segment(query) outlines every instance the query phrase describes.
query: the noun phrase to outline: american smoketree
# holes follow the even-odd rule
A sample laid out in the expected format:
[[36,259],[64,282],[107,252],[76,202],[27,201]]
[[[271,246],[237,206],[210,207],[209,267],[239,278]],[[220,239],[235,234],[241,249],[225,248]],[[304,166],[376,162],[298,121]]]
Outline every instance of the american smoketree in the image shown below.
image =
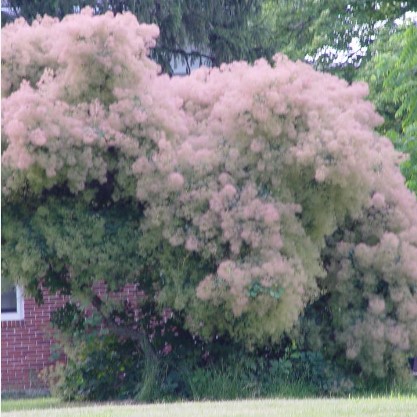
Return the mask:
[[[132,14],[93,16],[88,8],[79,15],[66,16],[61,22],[47,17],[28,26],[22,19],[2,30],[3,142],[2,154],[3,274],[24,285],[28,292],[40,296],[40,286],[69,293],[80,305],[97,310],[110,331],[119,331],[123,324],[103,299],[97,300],[93,283],[103,279],[110,290],[116,292],[127,283],[136,283],[152,301],[156,312],[169,308],[183,318],[183,326],[205,339],[224,334],[253,348],[271,345],[296,326],[307,307],[320,303],[331,314],[311,321],[312,313],[303,320],[303,330],[310,345],[343,359],[368,375],[401,374],[408,354],[417,350],[417,205],[415,196],[407,189],[398,166],[403,157],[395,151],[391,142],[374,131],[383,120],[365,98],[369,91],[364,83],[350,85],[330,75],[318,73],[306,64],[292,62],[278,54],[272,66],[262,59],[253,65],[240,62],[211,69],[203,68],[182,79],[158,75],[159,67],[147,57],[158,36],[157,26],[140,24]],[[152,350],[148,332],[132,320],[126,328],[139,340],[144,354]]]

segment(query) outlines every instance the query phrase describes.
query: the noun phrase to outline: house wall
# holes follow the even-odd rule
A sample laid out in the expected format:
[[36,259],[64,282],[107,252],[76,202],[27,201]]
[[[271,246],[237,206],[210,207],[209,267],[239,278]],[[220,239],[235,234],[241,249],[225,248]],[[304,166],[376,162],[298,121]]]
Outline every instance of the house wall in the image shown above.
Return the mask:
[[[50,326],[50,317],[52,312],[64,305],[69,298],[57,295],[51,295],[45,289],[44,293],[44,304],[38,306],[33,298],[24,298],[24,319],[19,321],[1,321],[1,340],[2,344],[1,355],[1,392],[37,390],[46,388],[45,384],[39,379],[39,372],[46,367],[54,363],[52,356],[55,344],[52,338],[52,330]],[[136,305],[143,296],[143,292],[137,289],[134,284],[127,284],[120,292],[112,293],[107,293],[104,283],[100,282],[93,286],[94,292],[103,299],[109,298],[120,301],[126,300]],[[134,313],[138,313],[137,306]]]
[[50,318],[51,312],[64,305],[66,300],[63,296],[55,295],[51,295],[47,292],[44,292],[44,305],[38,306],[33,298],[24,298],[24,319],[13,321],[1,321],[1,392],[14,391],[21,391],[43,389],[45,386],[38,375],[41,370],[52,363],[51,359],[52,347],[54,343],[51,337]]

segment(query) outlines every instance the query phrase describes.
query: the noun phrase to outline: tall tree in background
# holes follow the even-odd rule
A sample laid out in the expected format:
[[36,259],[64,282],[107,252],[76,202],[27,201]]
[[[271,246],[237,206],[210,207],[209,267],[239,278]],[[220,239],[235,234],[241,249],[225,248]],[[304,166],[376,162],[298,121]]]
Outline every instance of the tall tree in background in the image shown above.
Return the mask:
[[361,71],[359,77],[368,82],[370,89],[370,99],[375,105],[379,113],[384,116],[384,123],[380,128],[381,133],[389,137],[398,149],[409,154],[409,158],[402,166],[402,170],[407,182],[408,187],[417,193],[417,28],[413,24],[401,28],[393,34],[387,30],[372,47],[372,58]]
[[[75,7],[81,4],[88,3],[84,1],[74,0],[7,0],[2,2],[2,26],[18,17],[22,17],[31,22],[38,15],[42,16],[46,14],[50,16],[55,16],[61,18],[68,14],[73,13]],[[93,1],[89,2],[93,4]]]
[[[161,30],[157,45],[152,52],[152,56],[161,66],[164,72],[173,73],[178,62],[184,65],[188,73],[192,65],[203,64],[210,66],[218,66],[222,63],[237,60],[253,61],[260,57],[271,57],[273,50],[264,45],[272,45],[266,38],[271,35],[261,14],[263,0],[140,0],[11,0],[7,3],[13,15],[24,17],[29,23],[35,19],[37,15],[46,15],[62,18],[67,14],[79,11],[81,7],[90,5],[98,15],[111,10],[114,14],[129,11],[136,15],[140,22],[157,24]],[[5,15],[4,22],[9,20]]]
[[[8,0],[9,8],[14,16],[21,16],[30,22],[38,15],[46,14],[61,18],[88,5],[92,6],[96,13],[132,11],[142,23],[156,23],[160,28],[160,36],[151,56],[161,65],[164,72],[173,73],[177,63],[182,63],[188,73],[192,65],[203,64],[214,66],[235,60],[253,61],[260,57],[270,58],[277,51],[285,53],[292,59],[309,59],[317,69],[338,74],[350,82],[354,79],[356,69],[371,56],[368,46],[377,39],[382,21],[386,27],[395,27],[394,21],[409,11],[417,11],[417,0],[402,1],[392,0],[294,0],[163,0]],[[3,15],[3,24],[10,20],[10,16]]]
[[370,0],[298,0],[294,1],[282,0],[266,0],[264,4],[264,12],[275,31],[273,38],[276,44],[276,49],[282,51],[292,59],[304,59],[309,56],[317,69],[339,74],[348,81],[352,81],[356,70],[362,63],[370,58],[370,52],[367,47],[375,41],[382,23],[387,27],[393,27],[395,20],[402,17],[408,11],[417,10],[417,0],[408,1],[384,0],[380,1]]
[[160,36],[153,55],[166,71],[173,71],[170,67],[172,57],[184,61],[188,69],[195,61],[213,66],[218,66],[222,63],[237,60],[247,60],[251,61],[262,56],[272,57],[272,50],[265,49],[267,28],[261,19],[261,8],[262,0],[216,0],[212,1],[200,0],[187,0],[183,1],[173,0],[163,1],[148,0],[139,2],[131,1],[131,9],[140,21],[157,24],[160,28]]

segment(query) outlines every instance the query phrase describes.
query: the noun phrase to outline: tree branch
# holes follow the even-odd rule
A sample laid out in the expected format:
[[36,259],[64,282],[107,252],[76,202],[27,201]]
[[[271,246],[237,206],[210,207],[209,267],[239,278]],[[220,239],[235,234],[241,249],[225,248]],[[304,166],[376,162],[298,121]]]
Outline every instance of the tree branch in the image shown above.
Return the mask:
[[91,301],[93,306],[101,316],[104,323],[109,330],[114,334],[120,337],[131,339],[139,344],[140,348],[144,354],[146,358],[158,362],[158,358],[157,354],[148,337],[146,333],[143,329],[139,328],[135,330],[121,326],[116,323],[108,318],[104,313],[102,308],[104,303],[98,295],[94,295]]
[[153,49],[155,50],[160,50],[172,53],[173,54],[180,54],[184,56],[194,56],[204,58],[211,61],[214,61],[215,57],[211,55],[208,55],[196,50],[188,51],[188,53],[185,49],[179,48],[172,48],[165,46],[158,46]]

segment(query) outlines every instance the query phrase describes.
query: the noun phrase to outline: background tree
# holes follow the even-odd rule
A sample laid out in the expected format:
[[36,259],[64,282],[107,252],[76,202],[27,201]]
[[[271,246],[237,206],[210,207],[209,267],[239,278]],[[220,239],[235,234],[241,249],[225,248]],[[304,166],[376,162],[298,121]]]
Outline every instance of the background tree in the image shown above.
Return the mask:
[[323,0],[318,1],[304,0],[291,1],[278,0],[217,0],[213,2],[199,1],[109,0],[60,1],[44,0],[31,1],[21,0],[9,0],[8,4],[13,13],[2,20],[4,25],[12,16],[21,16],[30,22],[39,14],[62,17],[69,13],[77,12],[86,5],[92,6],[97,13],[132,11],[143,23],[155,23],[160,27],[161,33],[152,55],[167,73],[172,73],[177,62],[181,62],[188,72],[192,65],[205,64],[216,66],[223,62],[244,59],[250,61],[260,57],[271,58],[274,52],[281,51],[293,59],[310,59],[318,69],[338,74],[350,82],[354,79],[356,69],[372,55],[368,47],[378,36],[383,21],[384,27],[395,28],[395,20],[403,17],[406,11],[417,11],[417,1],[355,1],[339,0],[335,1]]
[[100,0],[66,1],[44,0],[31,1],[21,0],[9,0],[9,6],[14,15],[24,17],[28,22],[32,22],[37,16],[47,14],[61,19],[67,14],[77,12],[83,7],[88,5],[94,8],[95,12],[100,14],[110,10],[114,13],[131,12],[143,23],[153,23],[158,25],[160,29],[160,35],[156,45],[152,52],[152,56],[161,66],[163,71],[172,74],[177,64],[185,65],[186,73],[190,71],[191,66],[200,65],[217,66],[224,62],[230,62],[234,60],[245,60],[252,61],[262,56],[271,57],[273,50],[265,46],[268,29],[261,14],[262,0],[217,0],[208,2],[204,0],[190,1],[166,0],[162,1],[156,0]]
[[354,79],[356,70],[362,63],[368,61],[371,55],[369,47],[378,36],[383,21],[385,28],[395,28],[395,19],[401,18],[408,11],[417,11],[417,4],[415,0],[407,1],[374,1],[322,0],[318,1],[304,0],[291,1],[281,0],[267,0],[264,4],[264,12],[270,21],[270,25],[275,28],[273,39],[276,43],[277,50],[284,52],[292,59],[304,59],[309,56],[314,65],[318,69],[338,74],[350,82]]
[[361,77],[368,82],[370,89],[370,98],[375,105],[379,113],[384,116],[384,124],[380,127],[380,131],[391,139],[397,148],[409,154],[409,159],[402,164],[402,171],[406,179],[409,188],[417,193],[417,86],[416,82],[417,60],[417,31],[415,26],[411,24],[398,30],[392,34],[388,32],[372,46],[372,60],[361,70]]
[[30,22],[35,19],[37,15],[42,16],[46,14],[50,16],[55,16],[61,18],[66,15],[74,12],[74,8],[80,5],[79,0],[71,0],[67,1],[63,0],[7,0],[2,2],[2,26],[18,17],[22,17]]

